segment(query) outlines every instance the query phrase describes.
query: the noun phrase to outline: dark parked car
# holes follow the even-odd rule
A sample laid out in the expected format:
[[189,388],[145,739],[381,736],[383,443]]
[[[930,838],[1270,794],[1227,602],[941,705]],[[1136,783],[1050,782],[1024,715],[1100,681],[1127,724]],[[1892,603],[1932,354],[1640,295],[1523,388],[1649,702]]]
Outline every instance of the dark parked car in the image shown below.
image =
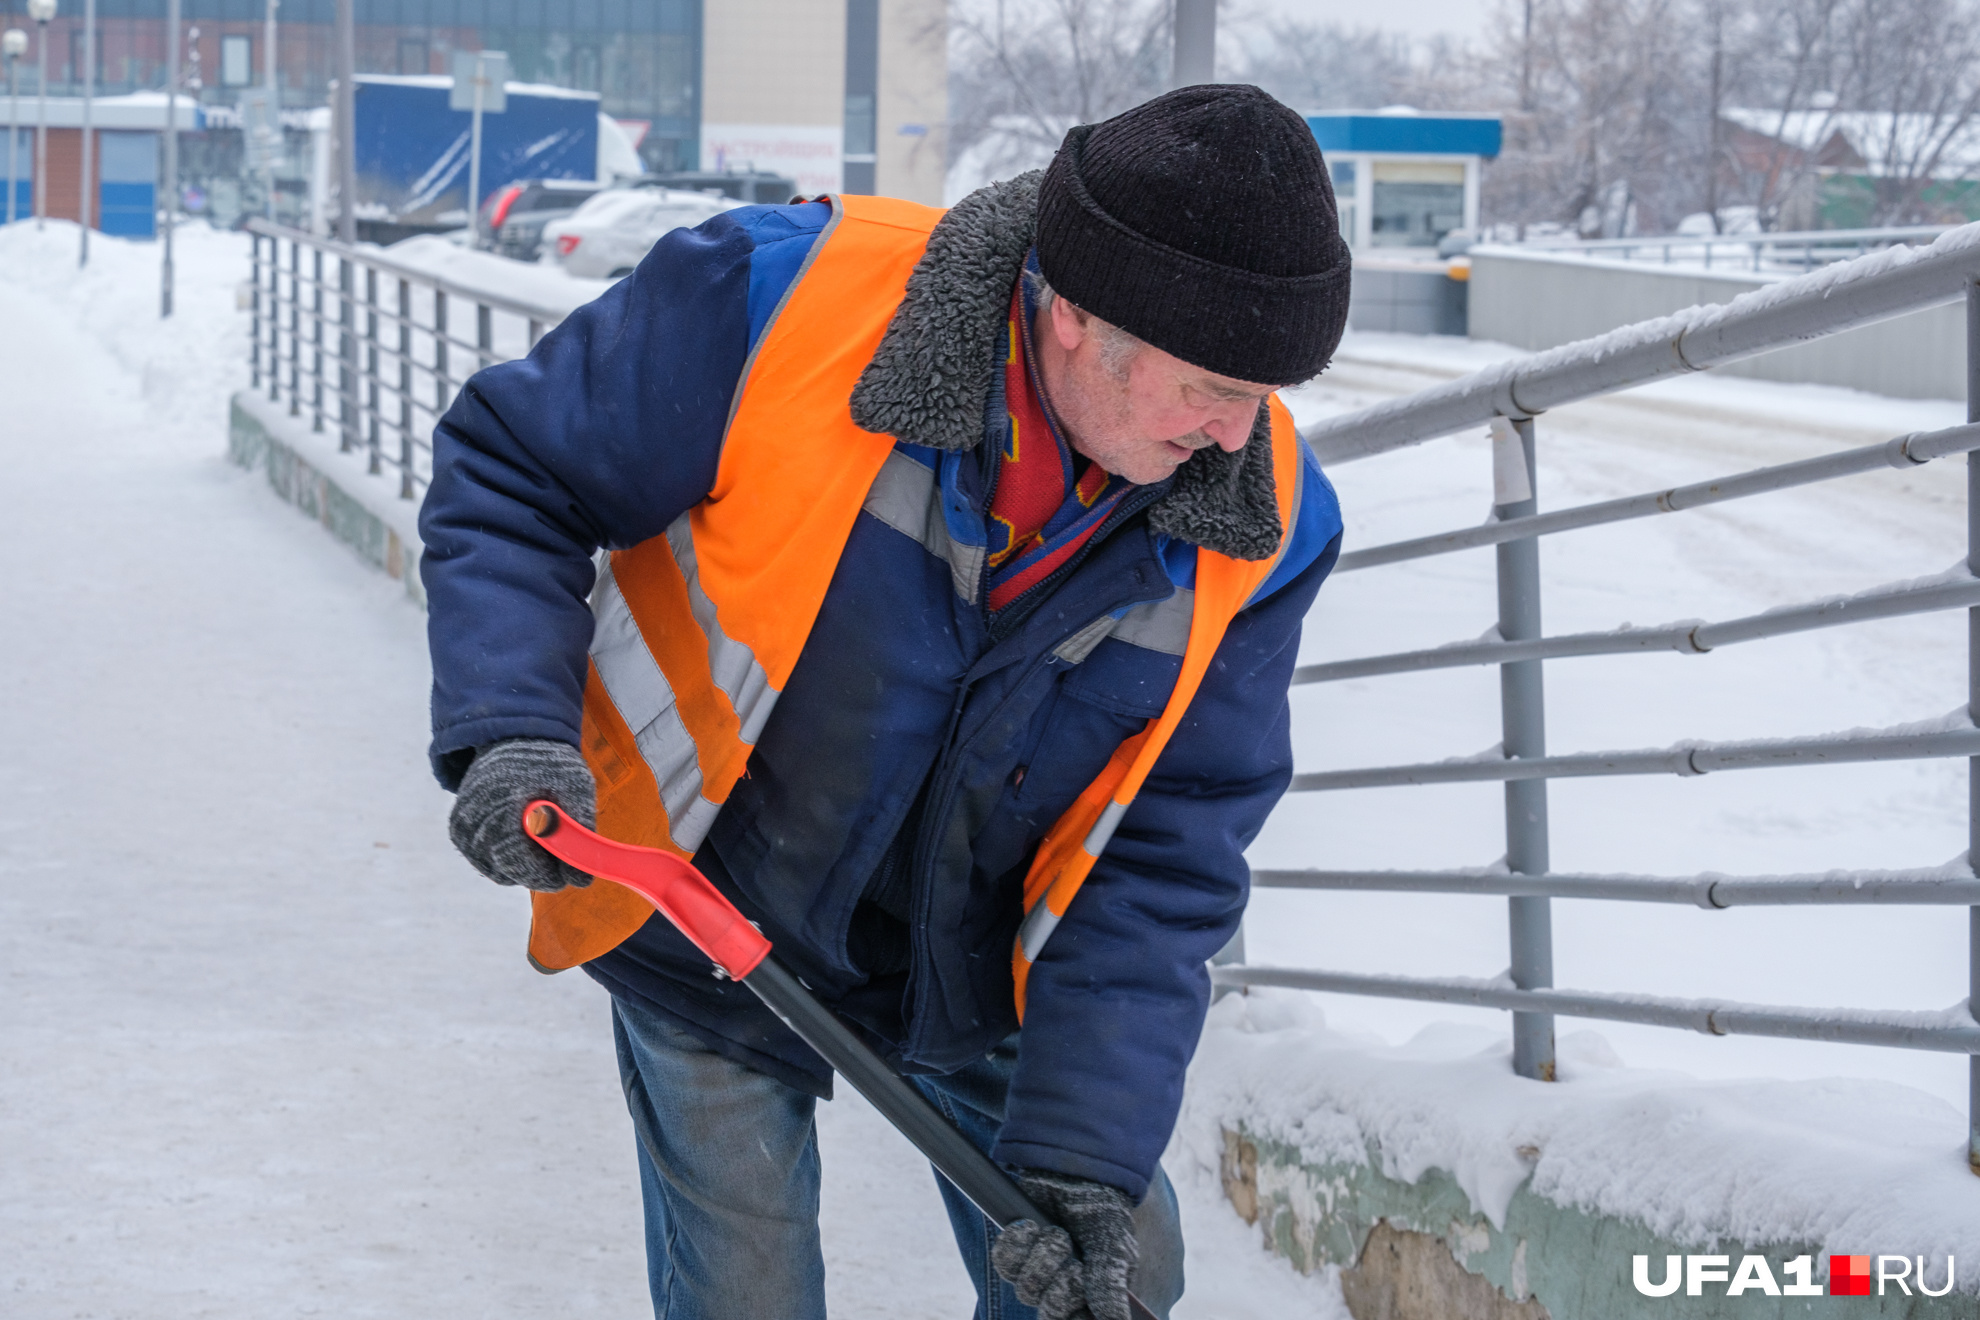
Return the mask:
[[565,217],[601,190],[602,185],[589,180],[520,180],[495,191],[482,205],[479,246],[519,261],[533,262],[539,259],[543,227],[551,221]]
[[765,172],[731,173],[696,171],[642,175],[623,182],[638,187],[659,187],[684,191],[713,192],[745,204],[788,204],[798,192],[796,181],[787,177]]

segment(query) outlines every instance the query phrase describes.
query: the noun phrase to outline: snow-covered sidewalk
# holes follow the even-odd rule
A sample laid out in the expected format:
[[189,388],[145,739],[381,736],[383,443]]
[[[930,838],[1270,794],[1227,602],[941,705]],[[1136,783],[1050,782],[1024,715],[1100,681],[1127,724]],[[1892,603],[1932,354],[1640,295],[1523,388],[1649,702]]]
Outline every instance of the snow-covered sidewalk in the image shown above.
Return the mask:
[[6,409],[0,520],[9,644],[0,655],[5,837],[0,844],[0,1169],[0,1311],[12,1316],[634,1315],[643,1284],[629,1144],[601,998],[587,982],[532,974],[518,955],[519,898],[482,883],[449,853],[442,826],[448,801],[423,770],[423,619],[391,585],[223,460],[225,384],[241,373],[246,341],[231,303],[246,244],[194,230],[181,245],[182,314],[169,329],[156,325],[153,252],[99,239],[88,277],[72,274],[73,230],[57,225],[39,242],[25,225],[1,234],[0,270],[31,263],[41,291],[0,280],[0,390]]
[[[582,976],[538,977],[521,958],[525,900],[476,878],[445,844],[446,797],[427,774],[424,619],[393,584],[223,459],[227,394],[245,385],[244,239],[195,229],[181,236],[179,317],[156,321],[156,248],[100,239],[79,274],[72,227],[0,231],[0,545],[5,564],[0,839],[0,1313],[9,1316],[640,1316],[646,1309],[634,1165],[602,994]],[[1487,1216],[1518,1185],[1673,1234],[1781,1230],[1864,1251],[1980,1234],[1980,1183],[1956,1169],[1964,1059],[1563,1022],[1565,1085],[1544,1089],[1506,1075],[1503,1014],[1439,1006],[1271,993],[1219,1007],[1169,1157],[1190,1236],[1190,1288],[1177,1320],[1345,1319],[1336,1280],[1296,1276],[1223,1201],[1219,1129],[1236,1121],[1332,1159],[1377,1142],[1395,1176],[1444,1168]],[[1941,465],[1553,542],[1543,554],[1550,632],[1744,611],[1943,569],[1964,549],[1959,473]],[[1563,869],[1683,873],[1936,865],[1964,846],[1964,768],[1924,764],[1558,785],[1553,856]],[[1893,723],[1940,714],[1964,692],[1964,621],[1946,614],[1727,650],[1549,665],[1550,739],[1559,751]],[[1964,917],[1941,909],[1735,911],[1557,902],[1560,983],[1592,988],[1941,1010],[1964,988]],[[1727,380],[1689,380],[1542,419],[1541,499],[1550,507],[1695,479],[1957,420],[1957,407]],[[828,1286],[835,1315],[916,1319],[967,1315],[970,1303],[926,1166],[855,1096],[821,1107]],[[1480,898],[1274,892],[1257,896],[1248,930],[1256,962],[1489,978],[1505,965],[1504,903]],[[1482,866],[1502,851],[1499,790],[1492,785],[1290,797],[1253,850],[1259,866]],[[1295,740],[1302,770],[1467,754],[1497,738],[1496,677],[1468,669],[1299,690]],[[1338,579],[1323,595],[1301,650],[1309,661],[1451,641],[1491,622],[1491,555],[1479,552]],[[1476,520],[1490,485],[1482,436],[1344,466],[1336,474],[1357,546]],[[1328,376],[1293,400],[1303,418],[1352,408],[1478,368],[1506,352],[1493,346],[1356,335]],[[1642,1114],[1673,1116],[1704,1144],[1673,1165],[1659,1129]],[[1848,1127],[1804,1178],[1821,1125]]]
[[[13,1320],[89,1317],[632,1317],[647,1313],[632,1134],[618,1086],[604,994],[579,974],[543,978],[524,962],[525,897],[476,877],[445,842],[446,797],[427,773],[425,620],[392,583],[224,460],[227,392],[245,385],[245,320],[233,300],[247,266],[244,240],[195,228],[180,237],[180,315],[156,321],[156,248],[97,238],[89,272],[76,273],[72,227],[0,231],[0,554],[7,642],[0,655],[0,1128],[0,1313]],[[835,1315],[923,1320],[967,1315],[972,1303],[927,1166],[854,1094],[821,1108],[828,1290]],[[1219,1201],[1191,1201],[1191,1226],[1219,1258],[1193,1263],[1187,1316],[1337,1315],[1329,1288],[1264,1255]]]

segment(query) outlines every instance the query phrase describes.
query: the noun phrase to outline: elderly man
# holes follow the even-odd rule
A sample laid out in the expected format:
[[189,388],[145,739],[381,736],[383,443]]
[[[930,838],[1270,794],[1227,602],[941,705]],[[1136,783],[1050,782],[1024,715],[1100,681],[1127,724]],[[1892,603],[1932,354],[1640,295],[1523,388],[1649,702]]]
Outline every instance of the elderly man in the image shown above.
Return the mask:
[[1291,775],[1286,688],[1304,615],[1339,551],[1336,499],[1271,392],[1323,369],[1345,324],[1350,267],[1324,162],[1300,117],[1253,87],[1188,87],[1068,136],[1049,169],[980,190],[946,213],[883,198],[841,197],[735,210],[661,240],[632,276],[548,334],[527,359],[477,373],[435,432],[435,477],[422,514],[434,668],[434,768],[458,794],[452,838],[482,874],[532,889],[531,960],[546,972],[580,965],[610,992],[621,1074],[636,1134],[656,1316],[803,1320],[824,1315],[814,1103],[830,1093],[831,1071],[745,989],[726,980],[640,898],[566,869],[521,832],[521,805],[546,796],[613,837],[686,855],[775,942],[778,955],[1064,1225],[994,1232],[969,1204],[942,1186],[982,1316],[1123,1319],[1128,1285],[1163,1315],[1183,1288],[1174,1197],[1158,1166],[1209,998],[1205,963],[1233,934],[1247,897],[1244,852]]

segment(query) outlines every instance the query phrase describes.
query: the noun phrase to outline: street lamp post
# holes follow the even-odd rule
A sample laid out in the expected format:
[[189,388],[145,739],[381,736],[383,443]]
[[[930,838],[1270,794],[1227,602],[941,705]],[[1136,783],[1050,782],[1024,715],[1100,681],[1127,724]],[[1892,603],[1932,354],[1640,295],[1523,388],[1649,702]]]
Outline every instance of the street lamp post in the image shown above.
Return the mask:
[[506,113],[506,84],[509,66],[506,52],[485,50],[477,52],[455,51],[450,109],[470,112],[469,184],[466,205],[467,215],[474,237],[479,239],[480,176],[483,118],[486,113]]
[[334,110],[334,126],[337,145],[337,188],[339,199],[337,232],[340,243],[354,244],[356,240],[355,221],[354,114],[355,105],[354,0],[339,0],[336,7],[338,87]]
[[17,64],[27,48],[28,38],[25,30],[9,28],[0,41],[7,67],[9,100],[6,223],[10,225],[16,221],[18,178],[18,115]]
[[273,140],[269,147],[267,174],[266,213],[270,221],[277,220],[276,197],[276,179],[277,159],[282,143],[278,73],[278,42],[277,15],[280,0],[266,0],[264,50],[268,104],[268,131]]
[[181,76],[180,49],[181,0],[169,0],[167,23],[167,106],[165,152],[165,190],[162,244],[161,287],[161,318],[172,316],[174,288],[173,240],[178,198],[178,136],[176,105]]
[[79,266],[87,266],[90,232],[96,191],[93,164],[93,105],[96,65],[96,0],[86,0],[84,28],[84,89],[82,119],[79,248]]
[[38,80],[38,114],[35,162],[32,185],[38,231],[45,228],[47,182],[46,95],[48,64],[48,26],[57,13],[57,0],[28,0],[28,13],[38,26],[39,69]]

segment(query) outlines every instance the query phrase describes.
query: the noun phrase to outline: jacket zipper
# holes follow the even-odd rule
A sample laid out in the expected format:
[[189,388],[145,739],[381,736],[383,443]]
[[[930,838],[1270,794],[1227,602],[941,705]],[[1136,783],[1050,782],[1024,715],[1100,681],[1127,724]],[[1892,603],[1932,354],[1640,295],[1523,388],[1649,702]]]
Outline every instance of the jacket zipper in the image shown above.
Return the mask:
[[999,644],[1017,630],[1028,616],[1029,606],[1062,583],[1104,539],[1118,529],[1126,519],[1148,507],[1167,492],[1166,486],[1139,486],[1123,498],[1115,510],[1064,563],[1020,594],[993,615],[988,606],[988,585],[989,567],[986,559],[978,585],[978,595],[985,618],[986,629],[992,645]]
[[[931,840],[952,805],[956,786],[956,770],[965,749],[955,744],[956,733],[971,684],[964,684],[954,699],[943,755],[933,772],[939,776],[939,796],[926,802],[909,859],[910,929],[910,983],[914,991],[909,1008],[908,1030],[902,1044],[903,1057],[913,1057],[924,1021],[921,999],[928,991],[928,978],[923,968],[929,885],[920,882],[927,865],[932,861]],[[999,612],[1005,616],[1022,601],[1059,584],[1081,561],[1125,520],[1166,494],[1166,487],[1140,487],[1122,503],[1071,559]],[[1006,700],[1021,692],[1038,670],[1050,664],[1054,650],[1046,649],[1033,661]],[[979,592],[987,614],[986,583],[979,581]],[[991,629],[991,646],[1004,639]]]

